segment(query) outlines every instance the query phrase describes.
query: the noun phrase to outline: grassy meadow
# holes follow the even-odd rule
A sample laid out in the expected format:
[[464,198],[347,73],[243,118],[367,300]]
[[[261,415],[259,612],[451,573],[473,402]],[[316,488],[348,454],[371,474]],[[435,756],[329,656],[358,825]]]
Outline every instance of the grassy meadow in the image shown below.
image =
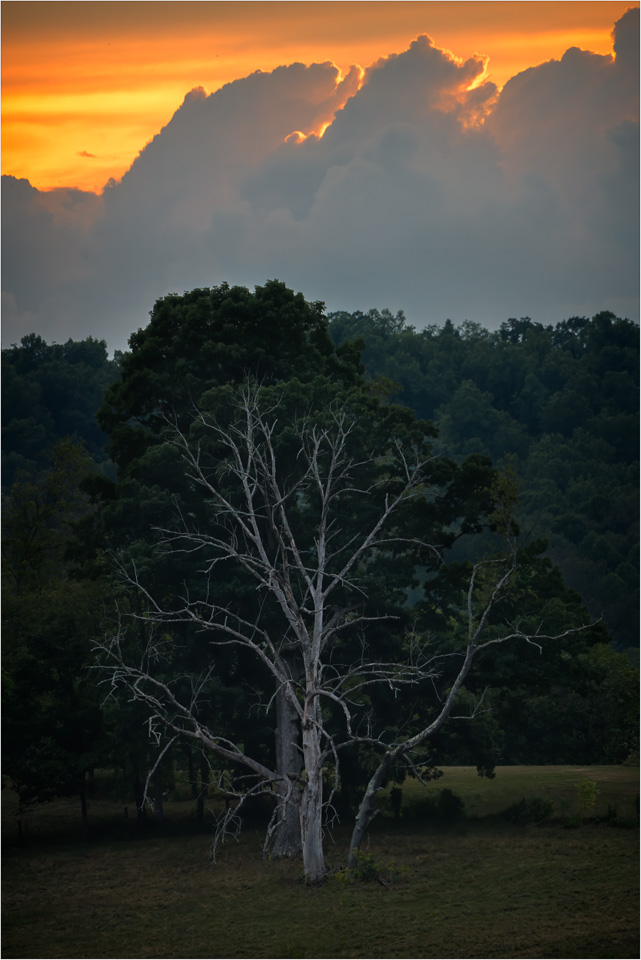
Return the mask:
[[[224,845],[215,866],[209,860],[210,831],[198,830],[190,819],[190,801],[168,803],[166,825],[127,833],[121,804],[97,799],[89,807],[95,837],[87,843],[80,840],[75,803],[59,801],[32,811],[21,819],[22,845],[18,844],[17,826],[10,793],[3,791],[3,957],[184,958],[451,958],[617,958],[638,957],[638,830],[630,828],[638,815],[638,767],[618,767],[498,767],[495,780],[480,779],[473,768],[445,768],[443,777],[425,788],[413,781],[403,785],[401,816],[395,820],[386,802],[370,833],[368,853],[399,868],[391,884],[349,883],[333,878],[320,887],[308,888],[301,881],[301,863],[261,861],[261,828],[248,824],[239,842]],[[555,819],[544,824],[514,825],[495,815],[524,796],[538,796],[555,802]],[[466,818],[445,823],[421,817],[421,803],[447,787],[464,800]],[[575,784],[587,778],[600,789],[590,819],[577,826],[578,796]],[[343,866],[349,833],[339,826],[326,844],[327,861],[333,869]]]

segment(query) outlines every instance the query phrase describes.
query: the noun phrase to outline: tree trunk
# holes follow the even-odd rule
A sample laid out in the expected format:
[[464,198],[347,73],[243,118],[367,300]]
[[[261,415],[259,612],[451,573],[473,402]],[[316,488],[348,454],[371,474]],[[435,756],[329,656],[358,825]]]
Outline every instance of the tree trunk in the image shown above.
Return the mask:
[[276,744],[276,770],[285,779],[278,787],[276,836],[271,850],[271,858],[295,857],[302,853],[300,808],[301,793],[298,784],[303,765],[303,760],[299,744],[300,723],[298,715],[290,700],[284,687],[279,686],[276,693],[276,725],[275,732]]
[[188,776],[192,797],[195,801],[198,797],[199,793],[198,789],[196,764],[194,762],[193,750],[191,744],[183,744],[183,751],[186,756],[188,764]]
[[357,866],[355,850],[361,850],[367,829],[376,812],[374,807],[376,795],[384,783],[393,758],[391,754],[386,754],[368,784],[357,814],[350,844],[347,867],[351,869]]
[[312,718],[306,717],[303,723],[303,755],[306,774],[306,780],[301,799],[300,820],[305,882],[314,883],[322,879],[326,873],[324,861],[322,835],[323,789],[319,728]]
[[159,763],[155,769],[153,778],[154,786],[154,817],[157,823],[162,823],[164,820],[163,795],[163,775],[161,766]]
[[144,790],[137,765],[134,770],[134,776],[133,783],[134,795],[137,811],[137,817],[139,821],[146,820],[146,814],[144,804]]
[[81,807],[81,818],[83,839],[86,841],[89,837],[89,825],[88,816],[87,795],[85,773],[83,772],[80,778],[79,787]]
[[204,802],[208,794],[209,782],[209,766],[205,755],[201,753],[200,760],[200,790],[197,797],[197,820],[200,824],[204,822]]

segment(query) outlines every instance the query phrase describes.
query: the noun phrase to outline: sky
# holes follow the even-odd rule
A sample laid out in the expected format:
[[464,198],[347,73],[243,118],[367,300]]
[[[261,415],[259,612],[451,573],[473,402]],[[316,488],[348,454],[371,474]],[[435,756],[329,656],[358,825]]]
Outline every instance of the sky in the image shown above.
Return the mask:
[[634,4],[611,2],[108,2],[10,2],[2,3],[2,125],[3,129],[2,308],[4,345],[34,330],[49,340],[97,336],[121,350],[161,295],[228,281],[252,287],[275,277],[331,309],[401,309],[414,326],[470,319],[494,328],[510,316],[529,316],[545,324],[606,309],[638,321],[639,205],[639,12]]

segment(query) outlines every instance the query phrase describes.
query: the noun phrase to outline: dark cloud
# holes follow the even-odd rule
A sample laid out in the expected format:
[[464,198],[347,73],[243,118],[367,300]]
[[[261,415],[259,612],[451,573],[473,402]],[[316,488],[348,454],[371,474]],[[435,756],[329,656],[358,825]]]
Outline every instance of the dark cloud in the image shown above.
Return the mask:
[[[5,339],[10,342],[31,329],[55,339],[92,334],[105,337],[113,347],[122,347],[131,331],[144,324],[156,296],[225,280],[252,286],[275,276],[332,308],[401,307],[415,325],[470,318],[495,326],[509,316],[529,315],[545,323],[606,308],[638,319],[638,10],[629,10],[615,26],[613,58],[571,48],[562,58],[518,74],[498,96],[494,84],[481,82],[485,63],[477,57],[461,63],[437,48],[427,36],[418,37],[405,52],[381,60],[367,70],[362,85],[357,67],[342,79],[333,64],[292,65],[242,79],[208,96],[201,88],[191,91],[168,125],[143,150],[121,182],[108,185],[101,199],[75,190],[39,194],[27,182],[5,177],[3,267]],[[313,135],[336,114],[323,136]]]
[[15,342],[26,333],[36,331],[47,338],[60,341],[72,336],[87,336],[98,332],[95,324],[91,322],[91,303],[92,291],[99,268],[86,255],[89,239],[104,208],[102,198],[73,188],[40,192],[31,186],[27,180],[6,176],[2,180],[2,317],[3,343]]
[[638,7],[628,9],[616,24],[613,30],[613,43],[618,69],[631,73],[636,80],[638,78],[640,57],[639,36],[639,20],[640,12]]
[[87,151],[83,150],[84,151],[78,151],[76,155],[81,157],[88,158],[96,158],[96,155]]

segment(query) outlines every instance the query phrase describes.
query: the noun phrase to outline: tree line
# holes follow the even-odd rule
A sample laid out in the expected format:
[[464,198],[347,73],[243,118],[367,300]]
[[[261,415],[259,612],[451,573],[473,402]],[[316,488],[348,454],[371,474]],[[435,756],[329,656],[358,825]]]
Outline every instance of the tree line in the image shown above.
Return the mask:
[[[149,324],[130,338],[130,350],[108,362],[104,342],[52,347],[32,336],[2,354],[10,373],[9,439],[41,419],[53,441],[57,424],[74,424],[71,437],[42,449],[8,445],[3,544],[5,718],[14,732],[3,763],[25,802],[64,792],[85,792],[85,772],[101,764],[121,768],[142,815],[144,795],[159,802],[177,764],[186,766],[202,815],[204,795],[214,788],[232,800],[218,826],[224,833],[253,798],[269,812],[265,849],[278,856],[302,851],[308,880],[323,876],[322,823],[334,814],[354,817],[353,847],[358,847],[375,809],[376,793],[387,780],[436,775],[439,762],[475,763],[488,776],[498,762],[619,762],[634,749],[635,678],[626,658],[614,651],[605,624],[590,614],[547,555],[541,521],[533,537],[530,446],[512,440],[543,432],[544,417],[528,404],[534,373],[551,398],[598,368],[592,332],[613,341],[612,365],[628,376],[619,353],[633,350],[629,324],[611,317],[571,324],[563,347],[563,332],[512,321],[495,335],[469,325],[416,332],[388,312],[325,317],[324,308],[274,280],[254,291],[223,285],[157,300]],[[86,418],[101,384],[96,424],[83,437],[80,377],[62,376],[59,393],[51,392],[52,365],[85,366]],[[629,396],[611,389],[610,420],[628,416]],[[487,387],[504,384],[500,409]],[[527,410],[527,422],[514,419],[516,409]],[[553,381],[554,363],[568,375]]]
[[435,448],[458,460],[474,452],[490,456],[496,465],[514,457],[523,482],[517,517],[523,527],[547,542],[547,555],[560,567],[566,583],[578,591],[594,616],[603,615],[618,649],[639,646],[638,516],[639,431],[638,426],[639,362],[639,330],[636,324],[605,311],[592,318],[574,317],[546,327],[527,318],[507,320],[495,332],[468,321],[457,327],[448,320],[443,327],[429,326],[419,331],[407,324],[402,313],[374,311],[330,314],[330,332],[336,343],[360,337],[364,346],[362,357],[368,378],[385,377],[397,384],[395,396],[423,418],[434,420],[440,430]]

